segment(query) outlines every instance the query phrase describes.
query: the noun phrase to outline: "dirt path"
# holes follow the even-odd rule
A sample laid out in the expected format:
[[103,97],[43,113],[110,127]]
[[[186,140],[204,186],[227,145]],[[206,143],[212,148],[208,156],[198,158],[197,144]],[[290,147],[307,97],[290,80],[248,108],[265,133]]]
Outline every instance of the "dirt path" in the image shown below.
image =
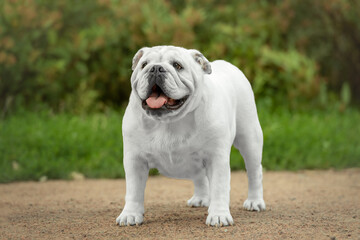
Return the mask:
[[0,184],[0,239],[127,239],[132,238],[145,239],[251,239],[360,239],[360,168],[341,171],[307,171],[294,173],[286,172],[265,172],[264,177],[264,195],[268,211],[258,213],[245,211],[241,207],[246,197],[247,182],[245,172],[233,172],[231,182],[231,212],[235,222],[235,226],[218,228],[205,226],[207,210],[203,208],[190,208],[186,206],[186,200],[191,197],[193,188],[191,181],[178,180],[161,177],[151,177],[147,183],[145,205],[145,220],[143,225],[136,227],[120,227],[115,225],[115,220],[124,204],[125,180],[48,181],[43,183],[26,182],[24,183]]

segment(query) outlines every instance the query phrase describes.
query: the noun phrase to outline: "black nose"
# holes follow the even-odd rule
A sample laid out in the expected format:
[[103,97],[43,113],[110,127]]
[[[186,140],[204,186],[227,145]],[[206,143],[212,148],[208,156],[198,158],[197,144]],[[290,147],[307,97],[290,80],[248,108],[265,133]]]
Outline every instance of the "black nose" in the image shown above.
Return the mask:
[[154,74],[158,73],[162,73],[166,72],[164,68],[160,65],[154,65],[150,70],[150,72]]

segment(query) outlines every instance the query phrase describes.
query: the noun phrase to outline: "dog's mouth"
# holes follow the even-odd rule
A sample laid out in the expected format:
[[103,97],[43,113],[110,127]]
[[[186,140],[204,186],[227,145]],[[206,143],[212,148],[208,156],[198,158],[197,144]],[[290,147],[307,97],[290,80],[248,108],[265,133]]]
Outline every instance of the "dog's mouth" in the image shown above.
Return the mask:
[[145,100],[142,101],[142,105],[143,109],[148,110],[162,110],[160,109],[174,110],[178,109],[184,104],[188,97],[187,95],[186,97],[179,99],[174,99],[167,96],[158,85],[157,86],[156,84],[152,87],[150,96]]

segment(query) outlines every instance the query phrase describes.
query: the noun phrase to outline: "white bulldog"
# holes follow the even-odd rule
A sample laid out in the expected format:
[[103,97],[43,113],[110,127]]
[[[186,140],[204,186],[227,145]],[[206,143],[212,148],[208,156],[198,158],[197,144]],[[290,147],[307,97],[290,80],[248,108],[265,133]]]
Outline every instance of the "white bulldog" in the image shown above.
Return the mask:
[[157,168],[163,175],[176,178],[191,179],[194,183],[194,195],[188,200],[187,205],[194,207],[209,207],[206,225],[217,226],[225,226],[234,224],[229,210],[230,194],[230,152],[232,144],[238,149],[244,158],[248,177],[248,198],[244,203],[243,207],[248,210],[265,210],[265,203],[263,199],[262,174],[262,167],[261,163],[263,142],[262,130],[258,118],[253,92],[247,79],[239,69],[226,61],[219,60],[210,63],[199,51],[170,46],[158,46],[150,48],[142,48],[135,55],[132,68],[133,72],[131,79],[132,90],[129,102],[123,120],[124,166],[126,174],[126,189],[125,206],[122,212],[116,220],[120,226],[138,225],[143,222],[144,206],[144,191],[150,168]]

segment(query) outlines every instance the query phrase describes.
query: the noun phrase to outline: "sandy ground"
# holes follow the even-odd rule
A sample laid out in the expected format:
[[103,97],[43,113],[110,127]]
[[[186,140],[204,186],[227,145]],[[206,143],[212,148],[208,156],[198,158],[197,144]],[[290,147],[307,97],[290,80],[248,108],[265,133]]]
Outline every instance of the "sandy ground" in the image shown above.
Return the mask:
[[186,200],[192,196],[193,187],[192,182],[161,177],[150,177],[146,189],[144,225],[129,227],[120,227],[115,224],[115,220],[124,205],[125,180],[48,181],[43,183],[29,182],[0,184],[0,239],[162,239],[322,239],[360,239],[360,169],[350,169],[341,171],[332,171],[270,172],[264,172],[264,197],[267,204],[267,210],[263,212],[249,212],[242,209],[242,204],[246,197],[247,181],[245,172],[233,172],[231,182],[231,212],[235,222],[235,226],[218,228],[205,226],[207,208],[191,208],[186,206]]

